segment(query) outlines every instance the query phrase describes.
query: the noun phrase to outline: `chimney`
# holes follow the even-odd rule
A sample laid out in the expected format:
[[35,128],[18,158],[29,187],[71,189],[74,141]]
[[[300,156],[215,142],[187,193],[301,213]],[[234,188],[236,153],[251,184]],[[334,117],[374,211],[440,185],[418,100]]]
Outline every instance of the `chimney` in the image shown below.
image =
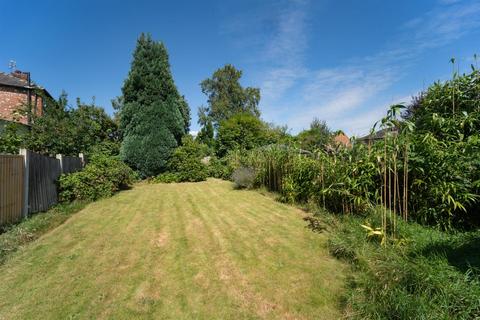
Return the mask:
[[29,82],[30,74],[29,72],[25,72],[18,70],[16,70],[12,72],[11,75],[24,81]]

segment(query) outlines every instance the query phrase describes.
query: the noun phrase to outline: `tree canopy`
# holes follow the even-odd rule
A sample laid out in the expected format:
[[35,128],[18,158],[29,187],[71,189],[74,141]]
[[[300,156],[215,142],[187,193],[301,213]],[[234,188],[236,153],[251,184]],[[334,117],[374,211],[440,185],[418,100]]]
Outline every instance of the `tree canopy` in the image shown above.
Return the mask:
[[248,113],[241,113],[233,116],[227,120],[221,122],[218,130],[217,143],[217,152],[220,156],[224,156],[229,150],[249,150],[261,145],[269,143],[267,139],[268,135],[268,126],[258,118]]
[[96,106],[93,101],[91,104],[86,104],[77,99],[77,106],[73,108],[68,107],[68,101],[66,92],[62,92],[57,102],[48,98],[43,116],[32,116],[32,123],[30,129],[27,133],[22,135],[23,140],[22,145],[34,151],[45,154],[53,154],[76,155],[81,152],[86,153],[90,152],[92,148],[98,144],[109,141],[113,142],[118,140],[118,130],[117,125],[102,107]]
[[239,81],[242,75],[242,71],[237,69],[232,65],[228,64],[213,73],[212,77],[204,80],[200,83],[202,91],[208,98],[208,105],[200,107],[199,112],[199,124],[206,125],[210,120],[216,129],[222,121],[227,120],[234,115],[242,113],[248,113],[256,117],[260,117],[260,112],[258,106],[260,99],[260,90],[252,87],[243,88]]
[[332,134],[325,121],[322,121],[316,118],[315,118],[310,125],[310,128],[299,133],[297,137],[299,143],[301,148],[306,150],[313,151],[324,148],[331,140]]
[[199,132],[197,137],[195,138],[201,143],[205,144],[210,148],[214,147],[215,142],[214,135],[214,129],[212,124],[209,120],[202,128]]

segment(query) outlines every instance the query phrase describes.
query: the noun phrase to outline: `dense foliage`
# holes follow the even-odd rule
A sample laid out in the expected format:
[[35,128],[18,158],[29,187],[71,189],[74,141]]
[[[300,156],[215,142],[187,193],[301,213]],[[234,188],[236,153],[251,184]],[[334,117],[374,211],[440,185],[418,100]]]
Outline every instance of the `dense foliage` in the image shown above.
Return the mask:
[[[385,136],[380,140],[366,144],[355,142],[352,147],[327,152],[310,145],[318,151],[301,155],[302,150],[282,147],[262,148],[251,151],[254,155],[245,155],[253,161],[247,165],[257,170],[257,185],[263,185],[273,191],[279,191],[285,201],[305,202],[312,201],[333,212],[355,213],[362,214],[377,205],[385,206],[386,214],[444,228],[463,228],[478,225],[480,174],[480,111],[479,107],[480,83],[479,71],[475,70],[471,73],[443,83],[436,83],[414,101],[416,107],[409,107],[406,120],[399,117],[402,106],[393,106],[378,124]],[[310,130],[326,127],[317,121]],[[386,232],[388,222],[384,221],[382,228]],[[456,92],[452,101],[452,89]]]
[[0,133],[0,153],[13,154],[17,154],[23,143],[25,133],[22,134],[22,125],[14,122],[7,122]]
[[467,225],[479,222],[480,168],[480,73],[477,69],[471,73],[461,76],[455,76],[453,80],[442,83],[435,83],[410,106],[407,118],[415,125],[410,144],[412,149],[410,160],[411,166],[411,202],[412,208],[420,220],[430,224],[441,224],[447,227],[454,225]]
[[77,172],[61,176],[59,180],[59,188],[60,192],[59,196],[61,201],[86,200],[93,201],[98,199],[112,196],[115,192],[128,187],[135,181],[135,173],[123,162],[115,157],[102,154],[97,154],[92,156],[89,162],[82,171]]
[[310,128],[299,133],[296,138],[299,144],[300,148],[310,151],[315,151],[319,149],[323,149],[331,143],[332,138],[332,134],[325,121],[321,121],[318,119],[314,119],[310,125]]
[[255,173],[254,169],[246,167],[239,167],[234,171],[232,175],[232,179],[234,183],[235,188],[240,189],[245,188],[249,188],[253,187],[255,180]]
[[76,108],[69,108],[66,93],[62,93],[58,101],[49,101],[42,116],[34,117],[29,133],[25,139],[25,145],[28,149],[45,154],[53,154],[76,155],[81,152],[88,153],[96,144],[108,141],[114,141],[118,140],[117,125],[106,113],[103,108],[99,107],[94,104],[86,104],[77,99],[77,104]]
[[380,213],[374,212],[365,218],[346,216],[328,221],[328,216],[320,215],[315,229],[330,229],[329,251],[336,257],[351,263],[354,271],[349,277],[345,301],[347,310],[351,311],[353,318],[367,319],[477,319],[480,315],[480,272],[480,261],[478,251],[480,232],[473,232],[450,234],[411,223],[399,222],[397,240],[386,249],[381,247],[374,237],[366,235],[365,231],[359,228],[360,223],[380,227],[382,218]]
[[67,95],[63,92],[57,101],[44,96],[46,102],[43,116],[28,114],[27,109],[21,110],[21,114],[26,113],[31,120],[30,127],[14,122],[8,122],[0,135],[0,152],[9,153],[18,153],[18,148],[25,148],[42,154],[53,155],[58,154],[69,155],[88,154],[100,143],[118,143],[118,133],[117,124],[102,108],[93,104],[86,104],[77,99],[77,104],[75,108],[68,107]]
[[208,155],[208,147],[194,140],[190,135],[186,135],[182,140],[182,145],[175,149],[169,161],[168,166],[169,171],[176,174],[177,178],[178,178],[176,182],[194,182],[207,180],[208,172],[207,165],[202,162],[202,159]]
[[206,144],[209,148],[213,149],[215,146],[215,133],[213,125],[211,121],[208,121],[201,129],[198,134],[196,138],[200,143]]
[[231,150],[250,150],[254,148],[268,143],[266,133],[266,125],[259,119],[251,114],[241,113],[233,116],[228,119],[221,122],[218,130],[217,143],[217,152],[220,156],[224,156]]
[[133,168],[139,171],[143,177],[153,176],[165,170],[169,158],[174,150],[179,144],[182,137],[187,131],[190,120],[189,110],[185,100],[179,93],[175,85],[171,74],[167,50],[162,43],[153,41],[150,35],[142,34],[139,38],[134,52],[130,71],[122,89],[121,105],[119,111],[120,127],[123,138],[121,149],[122,159]]

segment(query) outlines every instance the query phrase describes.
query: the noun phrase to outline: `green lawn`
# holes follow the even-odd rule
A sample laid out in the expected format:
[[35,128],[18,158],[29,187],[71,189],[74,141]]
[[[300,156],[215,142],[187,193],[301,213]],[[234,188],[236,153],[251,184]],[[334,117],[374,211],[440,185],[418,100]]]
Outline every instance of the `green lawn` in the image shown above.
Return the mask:
[[92,203],[60,226],[14,254],[0,269],[0,319],[236,319],[338,319],[341,315],[338,302],[347,268],[328,254],[325,235],[310,232],[302,218],[306,213],[279,203],[254,191],[236,191],[229,182],[210,180],[202,183],[167,184],[140,184],[111,198]]

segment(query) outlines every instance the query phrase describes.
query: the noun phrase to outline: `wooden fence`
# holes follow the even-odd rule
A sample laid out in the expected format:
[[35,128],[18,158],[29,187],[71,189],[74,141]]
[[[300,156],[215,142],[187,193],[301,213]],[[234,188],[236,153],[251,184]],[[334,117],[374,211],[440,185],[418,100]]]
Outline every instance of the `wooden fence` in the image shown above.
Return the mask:
[[24,180],[24,157],[20,155],[0,155],[0,225],[4,225],[17,222],[22,219],[22,212],[24,200],[23,198]]
[[22,149],[19,155],[0,155],[0,225],[11,223],[18,221],[29,214],[47,210],[58,202],[58,178],[63,173],[71,173],[83,169],[83,157],[69,157],[58,155],[55,158],[42,155],[26,150]]
[[63,174],[65,174],[72,173],[81,170],[83,167],[83,156],[81,157],[65,156],[58,156],[56,157],[60,160],[61,170]]
[[33,213],[47,210],[52,206],[57,203],[58,196],[57,191],[57,182],[61,172],[61,167],[59,159],[45,156],[32,152],[28,152],[29,161],[28,186],[28,213]]

